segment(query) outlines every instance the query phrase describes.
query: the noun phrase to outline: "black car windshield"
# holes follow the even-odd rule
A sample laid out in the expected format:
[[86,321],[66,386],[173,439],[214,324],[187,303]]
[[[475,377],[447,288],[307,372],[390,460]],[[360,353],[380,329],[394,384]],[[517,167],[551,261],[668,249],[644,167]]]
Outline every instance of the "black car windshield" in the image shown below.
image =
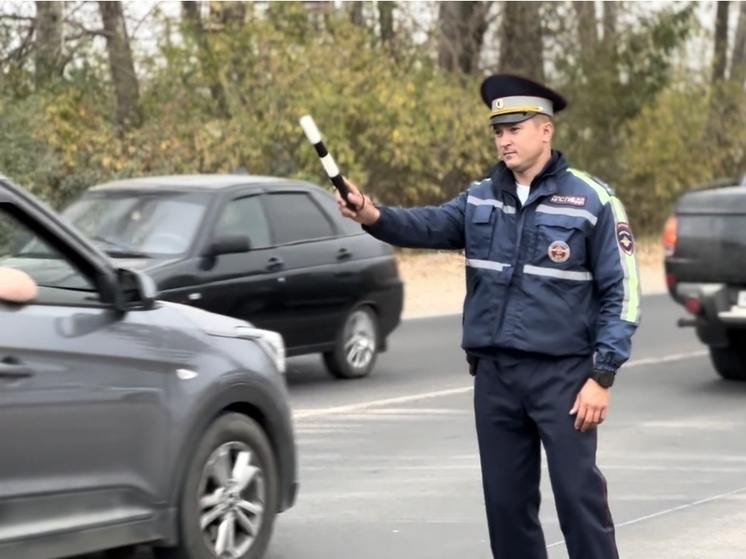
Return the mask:
[[186,252],[194,240],[207,207],[208,197],[206,193],[194,192],[165,192],[121,191],[101,192],[90,191],[62,211],[62,217],[83,233],[109,255],[117,257],[162,257],[179,256]]

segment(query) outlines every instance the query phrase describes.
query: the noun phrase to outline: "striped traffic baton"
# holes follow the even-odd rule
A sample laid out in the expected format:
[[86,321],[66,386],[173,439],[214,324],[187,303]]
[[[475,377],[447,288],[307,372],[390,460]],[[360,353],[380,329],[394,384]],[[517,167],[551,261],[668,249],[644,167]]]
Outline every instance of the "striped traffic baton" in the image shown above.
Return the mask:
[[300,124],[303,129],[308,140],[313,145],[330,180],[342,197],[347,203],[347,207],[353,211],[357,209],[352,203],[348,201],[348,195],[350,191],[346,184],[338,167],[323,142],[321,134],[311,115],[305,115],[300,120]]

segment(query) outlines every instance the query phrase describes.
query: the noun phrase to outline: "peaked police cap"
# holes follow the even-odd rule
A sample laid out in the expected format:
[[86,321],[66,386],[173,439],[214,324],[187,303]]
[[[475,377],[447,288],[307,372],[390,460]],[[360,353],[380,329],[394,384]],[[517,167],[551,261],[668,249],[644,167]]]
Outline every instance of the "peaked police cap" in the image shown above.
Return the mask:
[[511,74],[495,74],[486,78],[482,83],[480,89],[481,97],[490,110],[489,118],[491,125],[507,123],[517,123],[528,119],[538,114],[545,114],[551,117],[566,107],[567,102],[559,93],[535,81],[525,77]]

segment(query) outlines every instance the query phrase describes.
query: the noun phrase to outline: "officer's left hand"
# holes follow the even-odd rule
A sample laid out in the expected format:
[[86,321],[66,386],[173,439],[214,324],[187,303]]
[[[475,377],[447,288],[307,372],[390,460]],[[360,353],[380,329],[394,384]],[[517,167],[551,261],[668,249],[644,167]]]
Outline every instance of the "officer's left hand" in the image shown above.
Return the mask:
[[609,396],[609,389],[604,388],[590,378],[580,391],[570,412],[571,415],[576,415],[575,424],[575,428],[584,432],[596,426],[605,420],[608,406]]

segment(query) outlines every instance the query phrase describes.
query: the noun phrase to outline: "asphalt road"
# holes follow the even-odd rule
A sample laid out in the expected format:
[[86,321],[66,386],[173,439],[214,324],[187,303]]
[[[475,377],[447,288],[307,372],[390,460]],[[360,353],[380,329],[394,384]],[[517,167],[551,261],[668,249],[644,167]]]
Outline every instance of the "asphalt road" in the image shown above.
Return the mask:
[[[296,507],[279,517],[267,559],[406,559],[490,559],[471,403],[471,383],[460,348],[460,316],[407,321],[400,327],[371,378],[355,381],[334,381],[323,372],[316,358],[293,359],[289,375],[300,449],[301,489]],[[675,327],[675,319],[683,313],[664,296],[644,297],[644,321],[634,341],[633,357],[614,386],[609,417],[601,429],[599,463],[609,482],[609,494],[621,556],[636,559],[728,559],[743,556],[746,543],[746,385],[720,382],[692,331]],[[548,479],[544,469],[542,517],[551,559],[567,558]]]

